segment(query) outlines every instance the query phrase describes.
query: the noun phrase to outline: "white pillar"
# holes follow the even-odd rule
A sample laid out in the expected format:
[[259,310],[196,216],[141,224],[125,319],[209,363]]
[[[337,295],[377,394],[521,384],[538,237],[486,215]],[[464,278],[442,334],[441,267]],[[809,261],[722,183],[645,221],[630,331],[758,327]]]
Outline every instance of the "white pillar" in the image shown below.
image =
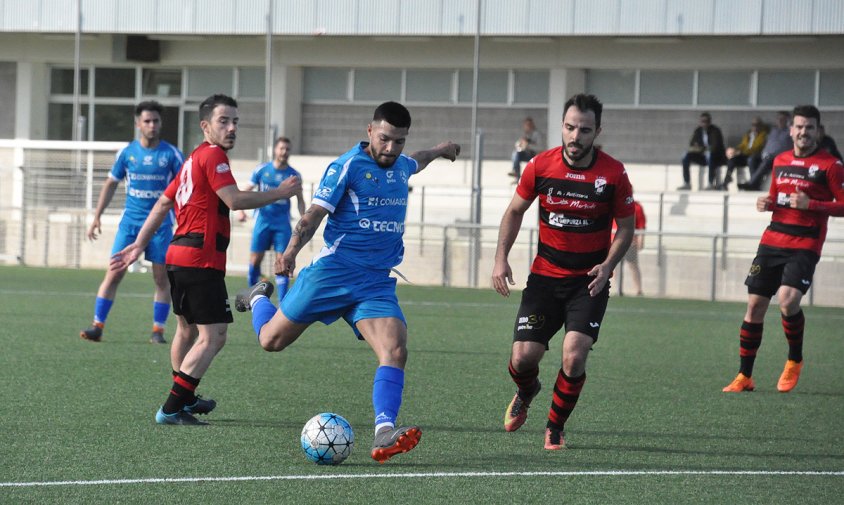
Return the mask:
[[302,140],[301,135],[301,111],[303,96],[302,76],[303,72],[301,67],[288,66],[281,63],[277,56],[273,69],[272,81],[273,83],[271,124],[277,127],[278,135],[288,136],[292,142],[293,153],[301,153]]
[[573,95],[585,91],[585,71],[579,69],[551,68],[549,78],[549,93],[548,116],[547,120],[548,128],[546,144],[549,148],[561,145],[562,133],[562,122],[564,103]]

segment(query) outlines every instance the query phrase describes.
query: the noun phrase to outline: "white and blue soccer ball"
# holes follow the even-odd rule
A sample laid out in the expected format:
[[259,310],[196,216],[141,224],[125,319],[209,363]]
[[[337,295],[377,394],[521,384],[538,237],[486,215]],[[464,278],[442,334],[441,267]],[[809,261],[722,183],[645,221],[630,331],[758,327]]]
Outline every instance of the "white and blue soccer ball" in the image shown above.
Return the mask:
[[322,465],[336,465],[341,463],[351,454],[354,443],[354,434],[351,426],[346,419],[336,413],[320,413],[310,419],[305,425],[301,434],[301,446],[306,456],[310,461]]

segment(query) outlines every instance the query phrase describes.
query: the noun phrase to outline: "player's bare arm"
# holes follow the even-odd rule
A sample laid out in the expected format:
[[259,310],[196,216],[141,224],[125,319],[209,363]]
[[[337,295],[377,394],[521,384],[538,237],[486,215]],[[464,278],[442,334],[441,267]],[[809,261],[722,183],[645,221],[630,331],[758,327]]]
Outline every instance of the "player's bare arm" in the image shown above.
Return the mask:
[[135,242],[129,245],[125,248],[112,256],[110,263],[110,270],[118,271],[127,269],[130,265],[136,261],[140,255],[145,249],[156,232],[160,227],[174,206],[174,201],[163,195],[162,195],[156,203],[148,216],[136,238]]
[[98,203],[94,214],[94,218],[88,230],[87,236],[90,241],[96,240],[101,233],[101,216],[110,203],[114,195],[119,182],[109,176],[105,181],[98,199]]
[[614,238],[610,246],[606,260],[600,264],[594,266],[588,273],[589,276],[595,277],[588,286],[590,295],[594,297],[602,291],[611,274],[625,254],[629,248],[632,242],[634,233],[634,215],[616,220],[618,228]]
[[300,216],[304,216],[305,212],[306,212],[304,196],[303,197],[303,193],[301,190],[296,194],[297,202],[297,206]]
[[283,181],[279,187],[273,190],[264,192],[244,191],[240,190],[235,183],[219,189],[216,193],[231,210],[253,209],[267,205],[277,200],[291,197],[301,190],[301,180],[297,177],[289,177]]
[[[237,211],[237,217],[239,222],[244,222],[248,219],[248,215],[243,209]],[[253,191],[256,186],[250,182],[243,187],[243,191]]]
[[328,210],[318,205],[312,204],[304,213],[292,231],[291,238],[286,249],[282,255],[276,257],[275,266],[276,275],[283,275],[292,276],[295,269],[295,261],[296,257],[301,250],[311,239],[319,227],[322,221],[328,213]]
[[515,285],[512,272],[508,259],[509,253],[518,235],[525,213],[530,206],[532,202],[524,199],[515,193],[501,220],[492,276],[493,287],[501,295],[507,297],[510,293],[509,285]]
[[439,144],[431,149],[414,152],[409,156],[418,162],[418,167],[417,172],[421,172],[429,164],[434,160],[441,157],[454,162],[461,152],[460,145],[448,141]]

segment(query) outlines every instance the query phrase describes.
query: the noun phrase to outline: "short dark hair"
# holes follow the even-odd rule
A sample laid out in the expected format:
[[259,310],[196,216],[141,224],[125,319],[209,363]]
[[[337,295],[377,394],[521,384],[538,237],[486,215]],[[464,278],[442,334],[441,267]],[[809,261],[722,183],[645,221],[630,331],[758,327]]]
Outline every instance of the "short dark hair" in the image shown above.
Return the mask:
[[291,145],[291,141],[288,137],[284,136],[278,136],[274,142],[273,147],[277,146],[279,143],[283,142]]
[[820,111],[813,105],[799,105],[794,107],[792,114],[794,116],[799,116],[807,118],[814,118],[819,125],[821,121],[820,116]]
[[393,101],[389,101],[381,104],[375,109],[373,117],[373,122],[383,120],[395,127],[400,128],[410,128],[411,124],[411,117],[409,111],[403,105]]
[[209,121],[215,108],[219,105],[231,106],[237,108],[238,105],[235,99],[225,94],[215,94],[205,99],[198,107],[200,121]]
[[135,109],[134,114],[135,117],[140,117],[143,112],[146,111],[156,112],[161,116],[163,112],[163,106],[156,101],[143,101],[138,104]]
[[568,109],[572,106],[577,107],[580,111],[585,112],[589,110],[593,110],[595,117],[595,121],[596,127],[600,127],[603,106],[596,96],[589,94],[581,93],[573,96],[567,100],[564,106],[563,117],[566,114]]

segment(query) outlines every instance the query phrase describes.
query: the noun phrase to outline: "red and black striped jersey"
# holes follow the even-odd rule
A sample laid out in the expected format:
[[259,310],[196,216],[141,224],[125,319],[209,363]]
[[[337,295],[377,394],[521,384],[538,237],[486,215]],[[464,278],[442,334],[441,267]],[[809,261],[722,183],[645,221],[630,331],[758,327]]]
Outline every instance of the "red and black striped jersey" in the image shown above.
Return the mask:
[[204,142],[194,150],[178,174],[165,191],[165,196],[173,200],[177,226],[166,256],[166,265],[194,268],[210,268],[226,272],[226,250],[230,241],[230,229],[229,208],[215,192],[220,189],[236,183],[231,171],[226,151],[218,146]]
[[611,240],[611,229],[614,218],[630,217],[634,212],[632,189],[623,164],[598,149],[589,167],[580,168],[571,167],[564,158],[561,146],[539,153],[526,166],[516,191],[520,197],[530,201],[538,197],[540,204],[539,250],[531,268],[532,273],[553,277],[569,277],[586,275],[595,265],[602,263],[607,257]]
[[[820,255],[827,232],[828,216],[844,216],[844,168],[842,162],[824,150],[817,150],[807,157],[797,157],[792,150],[780,154],[774,159],[769,194],[773,207],[772,221],[763,234],[760,243],[764,245],[777,248],[810,250]],[[810,198],[809,208],[804,210],[791,208],[789,199],[799,188]]]

